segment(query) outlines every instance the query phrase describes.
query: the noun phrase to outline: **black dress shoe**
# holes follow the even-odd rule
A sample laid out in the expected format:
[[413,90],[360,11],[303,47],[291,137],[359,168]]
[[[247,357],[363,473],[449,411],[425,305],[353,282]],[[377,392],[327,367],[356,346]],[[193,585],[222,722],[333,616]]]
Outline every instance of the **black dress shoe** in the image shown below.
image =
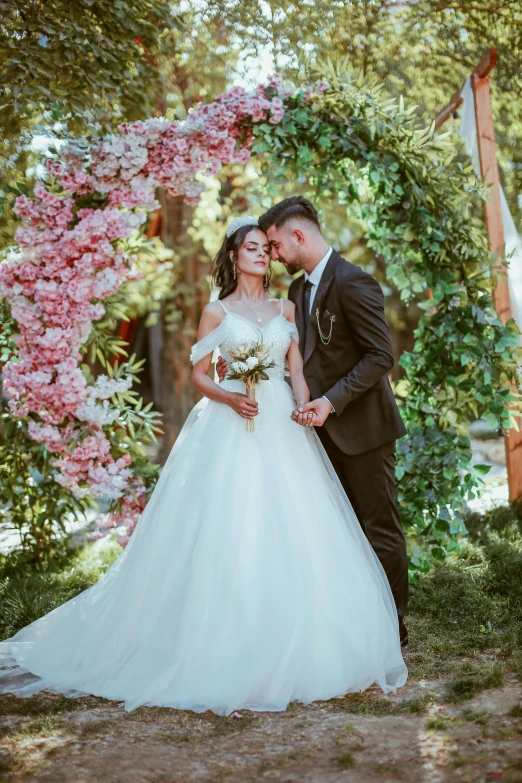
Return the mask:
[[402,616],[399,616],[399,624],[400,640],[401,648],[407,647],[409,642],[408,631]]

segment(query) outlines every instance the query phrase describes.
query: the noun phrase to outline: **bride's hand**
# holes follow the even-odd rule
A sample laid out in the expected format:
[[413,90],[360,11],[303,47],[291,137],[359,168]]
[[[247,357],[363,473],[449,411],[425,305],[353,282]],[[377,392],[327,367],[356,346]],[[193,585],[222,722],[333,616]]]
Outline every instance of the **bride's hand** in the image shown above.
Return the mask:
[[226,376],[228,371],[228,365],[226,361],[220,356],[216,365],[216,371],[218,375],[220,384],[222,383]]
[[249,419],[255,417],[258,413],[258,403],[250,398],[245,394],[232,392],[230,393],[229,404],[237,414],[244,418]]

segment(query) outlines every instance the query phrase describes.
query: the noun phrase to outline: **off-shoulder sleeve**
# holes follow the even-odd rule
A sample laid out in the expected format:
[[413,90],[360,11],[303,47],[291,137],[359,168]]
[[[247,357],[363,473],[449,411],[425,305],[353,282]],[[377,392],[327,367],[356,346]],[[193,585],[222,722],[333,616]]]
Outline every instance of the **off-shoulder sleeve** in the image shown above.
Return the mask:
[[293,340],[299,344],[299,333],[297,328],[296,325],[288,321],[287,320],[288,329],[290,336]]
[[202,339],[192,346],[190,357],[190,361],[194,365],[213,352],[224,340],[226,332],[226,323],[227,319],[225,318],[218,327],[217,327]]

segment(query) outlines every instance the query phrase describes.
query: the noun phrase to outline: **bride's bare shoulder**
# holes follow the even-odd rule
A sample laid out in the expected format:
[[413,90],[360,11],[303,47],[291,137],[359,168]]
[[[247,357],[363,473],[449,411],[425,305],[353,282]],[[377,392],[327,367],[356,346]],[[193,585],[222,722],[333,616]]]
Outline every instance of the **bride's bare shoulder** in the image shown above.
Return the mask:
[[218,301],[211,301],[203,309],[199,324],[198,335],[207,333],[218,327],[222,322],[226,314],[224,309]]
[[283,306],[283,313],[286,319],[293,323],[295,322],[295,305],[291,300],[285,299]]

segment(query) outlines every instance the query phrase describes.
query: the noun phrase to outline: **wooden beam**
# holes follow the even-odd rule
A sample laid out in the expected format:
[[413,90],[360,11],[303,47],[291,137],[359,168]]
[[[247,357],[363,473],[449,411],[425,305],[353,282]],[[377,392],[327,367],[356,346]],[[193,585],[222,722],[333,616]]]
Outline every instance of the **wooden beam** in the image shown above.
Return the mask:
[[473,72],[473,74],[480,78],[485,78],[495,66],[497,61],[497,48],[490,48],[486,54],[483,57]]
[[[474,97],[478,147],[482,177],[490,188],[488,200],[483,202],[484,215],[489,247],[494,257],[494,269],[496,276],[493,294],[496,309],[502,322],[506,323],[512,316],[504,249],[505,241],[501,207],[499,173],[495,145],[494,127],[492,114],[489,79],[488,75],[496,59],[491,57],[483,59],[472,76],[471,80]],[[519,432],[511,428],[505,436],[506,464],[508,476],[509,497],[512,502],[522,499],[522,421],[518,418]]]
[[474,97],[478,147],[480,162],[481,175],[489,189],[489,199],[483,202],[484,215],[490,251],[495,255],[495,270],[498,275],[494,292],[496,309],[504,323],[511,317],[511,309],[505,262],[503,255],[505,241],[501,208],[498,165],[496,155],[493,119],[491,110],[489,77],[480,78],[474,73],[471,78]]
[[448,103],[435,119],[435,133],[444,123],[449,117],[453,115],[462,104],[463,100],[460,94],[460,89],[454,93],[454,94]]
[[[447,119],[455,114],[456,110],[462,105],[463,100],[460,94],[462,87],[452,95],[449,102],[441,111],[437,116],[435,120],[435,131],[437,131]],[[490,48],[483,57],[472,73],[472,77],[475,75],[481,78],[485,78],[495,66],[497,59],[497,48]]]

